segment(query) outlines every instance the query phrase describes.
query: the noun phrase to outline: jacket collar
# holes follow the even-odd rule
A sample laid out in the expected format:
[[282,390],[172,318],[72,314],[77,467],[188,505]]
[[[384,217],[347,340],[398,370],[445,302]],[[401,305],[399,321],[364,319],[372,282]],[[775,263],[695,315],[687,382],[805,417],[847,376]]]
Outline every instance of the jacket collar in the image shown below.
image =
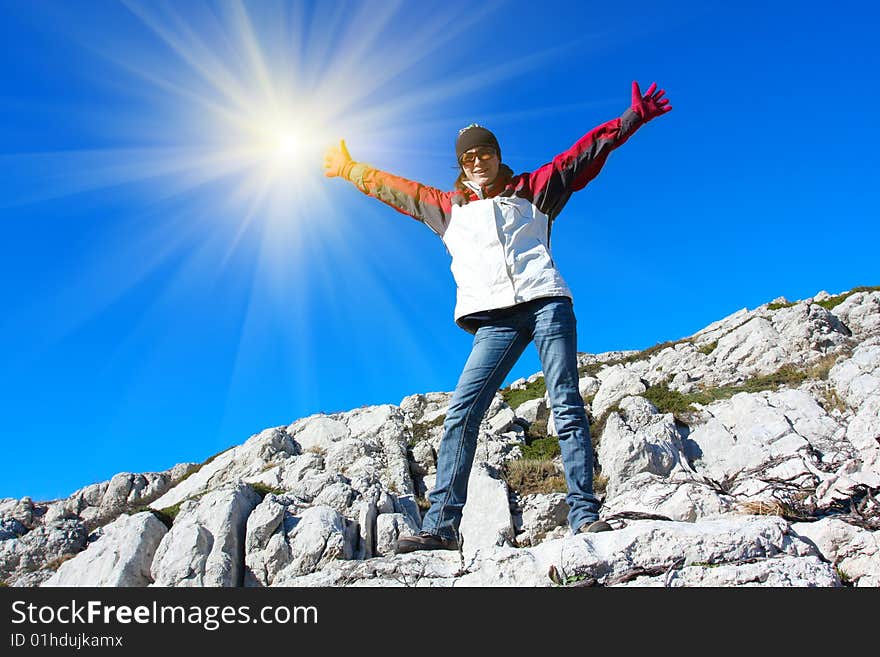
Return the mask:
[[511,181],[512,172],[509,168],[502,164],[495,180],[489,185],[483,188],[469,180],[466,179],[462,181],[465,186],[474,193],[477,199],[484,199],[491,198],[500,194]]

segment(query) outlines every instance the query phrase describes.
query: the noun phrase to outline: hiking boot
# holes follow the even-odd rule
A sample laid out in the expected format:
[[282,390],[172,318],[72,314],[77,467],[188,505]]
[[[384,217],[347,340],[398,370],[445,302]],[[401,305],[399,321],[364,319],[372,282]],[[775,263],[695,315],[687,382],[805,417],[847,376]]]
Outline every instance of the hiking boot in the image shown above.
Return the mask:
[[459,548],[457,539],[451,538],[447,538],[427,532],[421,532],[417,535],[413,536],[403,536],[398,539],[396,546],[396,553],[399,554],[422,550],[458,550]]
[[593,533],[609,531],[613,530],[610,524],[602,520],[598,520],[591,523],[588,523],[581,526],[577,533],[579,534],[586,533]]

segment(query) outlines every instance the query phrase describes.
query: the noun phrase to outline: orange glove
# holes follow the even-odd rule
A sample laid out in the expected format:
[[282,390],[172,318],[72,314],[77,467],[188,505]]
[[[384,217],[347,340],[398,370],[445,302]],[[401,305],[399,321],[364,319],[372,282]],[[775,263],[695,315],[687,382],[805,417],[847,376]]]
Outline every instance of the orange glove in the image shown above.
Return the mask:
[[339,147],[331,147],[325,152],[324,159],[324,168],[326,177],[334,177],[343,175],[347,165],[351,164],[353,161],[348,151],[344,140],[340,140]]

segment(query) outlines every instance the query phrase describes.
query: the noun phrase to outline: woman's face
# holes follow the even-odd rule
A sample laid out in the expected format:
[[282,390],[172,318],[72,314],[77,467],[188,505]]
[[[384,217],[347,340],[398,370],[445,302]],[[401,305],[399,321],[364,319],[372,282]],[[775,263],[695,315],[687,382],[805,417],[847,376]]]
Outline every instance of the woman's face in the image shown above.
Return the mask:
[[495,149],[487,146],[478,146],[463,153],[460,159],[460,164],[467,179],[483,188],[491,184],[499,174],[500,160]]

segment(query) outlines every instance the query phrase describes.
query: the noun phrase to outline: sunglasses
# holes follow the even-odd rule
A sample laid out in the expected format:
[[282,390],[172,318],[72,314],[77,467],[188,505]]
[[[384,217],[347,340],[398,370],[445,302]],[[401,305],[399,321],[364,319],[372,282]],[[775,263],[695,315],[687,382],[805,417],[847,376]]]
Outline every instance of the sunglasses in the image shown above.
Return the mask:
[[496,155],[496,151],[491,148],[481,148],[476,150],[476,152],[468,152],[463,154],[460,159],[460,164],[466,166],[472,166],[477,158],[481,161],[487,161]]

